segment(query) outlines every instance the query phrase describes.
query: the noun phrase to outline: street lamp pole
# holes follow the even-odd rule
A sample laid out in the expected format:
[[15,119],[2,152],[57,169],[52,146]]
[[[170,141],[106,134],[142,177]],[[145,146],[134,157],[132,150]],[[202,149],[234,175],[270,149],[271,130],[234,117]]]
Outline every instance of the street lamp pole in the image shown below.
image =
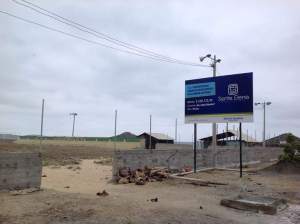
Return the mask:
[[271,102],[267,102],[263,101],[265,102],[257,102],[256,101],[255,106],[262,105],[263,109],[263,133],[262,135],[263,147],[267,146],[266,145],[266,141],[265,143],[266,137],[266,106],[272,105],[271,104]]
[[72,137],[74,137],[75,121],[75,117],[79,114],[72,112],[74,113],[70,113],[70,116],[73,116],[73,122],[72,133]]

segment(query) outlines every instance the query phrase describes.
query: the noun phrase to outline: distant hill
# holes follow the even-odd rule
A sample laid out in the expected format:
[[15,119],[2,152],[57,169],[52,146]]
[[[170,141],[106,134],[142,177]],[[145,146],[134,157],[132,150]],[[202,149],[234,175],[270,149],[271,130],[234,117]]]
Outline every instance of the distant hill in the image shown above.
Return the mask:
[[125,139],[130,138],[134,138],[138,137],[134,134],[130,132],[124,132],[116,136],[118,138],[124,138]]

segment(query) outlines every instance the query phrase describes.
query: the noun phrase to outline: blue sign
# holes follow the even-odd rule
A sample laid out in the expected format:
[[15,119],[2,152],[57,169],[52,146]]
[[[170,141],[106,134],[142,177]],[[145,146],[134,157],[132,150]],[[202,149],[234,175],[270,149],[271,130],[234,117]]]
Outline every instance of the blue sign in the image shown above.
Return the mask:
[[185,119],[186,123],[209,123],[214,122],[218,123],[227,122],[253,122],[253,73],[241,73],[243,74],[238,74],[191,80],[185,80]]

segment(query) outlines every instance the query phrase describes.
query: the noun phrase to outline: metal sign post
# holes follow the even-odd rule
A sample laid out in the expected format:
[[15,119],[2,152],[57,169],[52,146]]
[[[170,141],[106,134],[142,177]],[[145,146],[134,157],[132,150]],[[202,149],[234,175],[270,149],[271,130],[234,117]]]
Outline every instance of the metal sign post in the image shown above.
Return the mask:
[[197,167],[197,161],[196,163],[197,159],[197,150],[196,152],[197,148],[197,125],[198,124],[194,123],[194,146],[193,144],[194,152],[194,173],[196,173]]
[[239,126],[239,141],[240,157],[240,178],[242,178],[242,165],[243,167],[242,162],[242,124],[240,121]]

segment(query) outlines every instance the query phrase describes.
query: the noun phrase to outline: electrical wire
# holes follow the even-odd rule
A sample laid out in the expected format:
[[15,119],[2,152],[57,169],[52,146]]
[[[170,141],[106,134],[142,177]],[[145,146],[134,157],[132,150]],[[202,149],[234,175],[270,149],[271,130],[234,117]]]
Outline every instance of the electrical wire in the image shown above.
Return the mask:
[[[61,34],[75,38],[90,43],[97,45],[114,50],[121,52],[138,56],[143,57],[154,60],[160,62],[164,62],[176,64],[189,65],[184,63],[169,61],[164,59],[160,59],[146,55],[141,54],[134,52],[122,49],[121,49],[108,45],[98,42],[99,41],[90,40],[86,38],[70,33],[48,26],[33,21],[4,11],[0,10],[0,14],[1,13],[19,20],[32,24],[36,25],[45,29],[60,33]],[[194,66],[205,66],[203,65],[198,64],[200,65],[195,64],[197,65],[191,65]]]
[[[121,41],[108,35],[97,31],[82,25],[71,20],[63,17],[46,9],[39,6],[28,1],[22,0],[21,1],[31,5],[34,7],[18,2],[17,0],[11,0],[15,3],[28,8],[38,13],[51,18],[55,20],[75,28],[82,31],[90,34],[99,38],[104,39],[110,42],[115,44],[138,52],[144,54],[156,57],[163,59],[175,61],[188,64],[195,65],[199,65],[199,64],[176,59],[174,58],[155,53],[155,52],[141,48],[135,45]],[[36,9],[37,8],[39,9],[47,13],[44,13]]]
[[88,33],[92,35],[110,42],[117,45],[128,49],[135,52],[136,53],[140,56],[144,55],[148,57],[151,57],[151,59],[156,58],[165,62],[176,63],[184,65],[186,65],[204,67],[208,67],[210,66],[189,62],[188,62],[159,54],[156,53],[152,51],[141,48],[129,43],[124,42],[110,36],[87,27],[73,21],[65,18],[59,15],[39,6],[28,1],[22,0],[21,1],[25,3],[27,3],[26,4],[21,3],[16,0],[12,0],[13,2],[17,4],[28,8],[38,13],[53,19],[57,21],[77,29],[83,32]]

